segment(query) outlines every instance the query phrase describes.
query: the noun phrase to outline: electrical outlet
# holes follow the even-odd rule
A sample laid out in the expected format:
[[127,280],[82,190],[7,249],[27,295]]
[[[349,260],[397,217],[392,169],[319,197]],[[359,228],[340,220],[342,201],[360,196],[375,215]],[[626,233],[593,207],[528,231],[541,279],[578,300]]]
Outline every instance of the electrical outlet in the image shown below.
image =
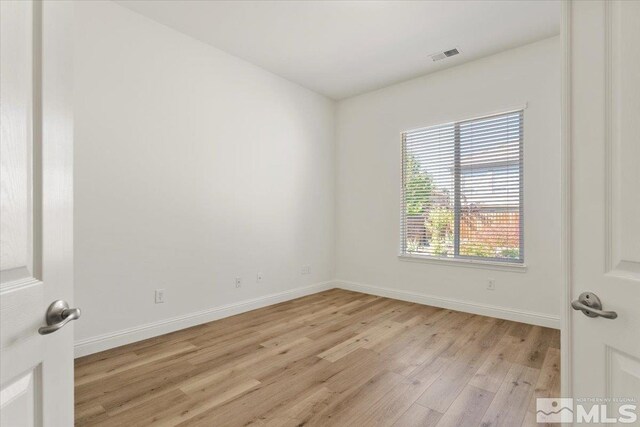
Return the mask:
[[155,290],[155,303],[157,304],[164,303],[165,301],[165,296],[164,289],[159,289]]
[[491,278],[489,278],[487,284],[487,290],[495,290],[495,279]]
[[306,275],[310,274],[311,272],[311,267],[308,265],[303,265],[301,269],[301,274]]
[[263,281],[263,277],[264,277],[262,273],[258,272],[256,276],[256,281],[257,283],[261,283]]
[[240,288],[242,284],[242,279],[240,277],[236,277],[235,280],[235,286],[236,288]]

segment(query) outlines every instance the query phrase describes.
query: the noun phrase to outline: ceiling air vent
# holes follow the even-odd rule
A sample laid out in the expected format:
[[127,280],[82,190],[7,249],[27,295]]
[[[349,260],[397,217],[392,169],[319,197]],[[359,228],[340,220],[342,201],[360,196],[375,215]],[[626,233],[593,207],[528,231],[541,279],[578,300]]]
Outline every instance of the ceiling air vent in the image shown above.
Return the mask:
[[437,61],[456,55],[460,53],[458,49],[454,48],[449,50],[429,55],[434,62]]

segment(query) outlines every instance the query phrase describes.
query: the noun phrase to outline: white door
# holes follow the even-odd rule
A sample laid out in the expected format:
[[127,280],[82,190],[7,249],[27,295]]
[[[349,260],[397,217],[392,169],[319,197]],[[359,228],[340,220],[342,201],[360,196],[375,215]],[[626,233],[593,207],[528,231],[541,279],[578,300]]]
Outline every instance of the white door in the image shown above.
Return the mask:
[[[592,409],[591,419],[605,425],[620,417],[617,408],[626,399],[637,399],[636,405],[640,406],[640,1],[573,1],[570,7],[570,77],[572,208],[571,271],[572,299],[577,300],[582,292],[590,292],[589,303],[593,305],[594,295],[600,298],[604,310],[617,312],[617,318],[588,317],[582,311],[572,310],[571,364],[572,394],[574,398],[622,399],[622,402],[595,401],[597,405],[608,404],[608,420],[604,419],[603,408]],[[589,410],[594,402],[583,401]],[[640,425],[640,419],[633,424]]]
[[[33,2],[29,0],[8,1],[2,0],[0,4],[1,82],[0,86],[1,134],[0,334],[0,426],[73,426],[73,322],[51,334],[41,335],[38,329],[46,325],[45,313],[49,304],[56,299],[73,303],[72,225],[73,213],[72,182],[72,71],[71,4],[63,1]],[[65,311],[61,317],[78,316],[75,311]]]

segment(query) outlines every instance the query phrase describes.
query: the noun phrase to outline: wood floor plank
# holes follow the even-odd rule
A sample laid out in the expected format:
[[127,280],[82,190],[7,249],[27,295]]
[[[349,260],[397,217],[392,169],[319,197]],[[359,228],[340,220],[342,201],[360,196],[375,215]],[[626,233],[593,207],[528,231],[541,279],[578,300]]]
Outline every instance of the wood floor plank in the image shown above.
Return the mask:
[[89,426],[109,427],[132,426],[146,426],[155,424],[161,420],[162,416],[162,410],[168,407],[172,407],[188,401],[188,397],[178,389],[176,389],[155,399],[152,404],[138,406],[111,416],[99,422],[86,424]]
[[89,425],[94,424],[102,420],[106,420],[108,417],[106,410],[100,405],[91,404],[84,407],[80,406],[76,406],[75,411],[75,425]]
[[[104,396],[100,400],[103,406],[109,415],[113,415],[126,410],[156,399],[160,396],[169,393],[173,390],[189,381],[205,376],[208,378],[212,375],[206,367],[193,367],[187,363],[177,364],[173,364],[156,371],[153,376],[132,383],[128,383],[126,387],[117,389],[117,391]],[[118,377],[126,381],[126,373]]]
[[445,334],[440,334],[432,331],[429,327],[420,325],[413,327],[421,333],[413,335],[408,335],[403,339],[395,341],[381,352],[382,355],[394,358],[406,366],[400,373],[406,376],[410,376],[417,368],[424,364],[434,360],[438,357],[452,345],[453,339]]
[[[427,388],[430,384],[428,378],[426,382],[418,379],[406,379],[398,384],[384,396],[379,399],[372,405],[368,411],[360,413],[353,421],[353,425],[392,426],[414,403]],[[434,365],[433,369],[438,369]]]
[[511,426],[530,425],[535,419],[535,397],[559,396],[559,331],[545,328],[337,289],[333,289],[95,354],[76,360],[76,426],[271,426],[425,426],[506,425]]
[[516,363],[533,368],[540,369],[542,366],[547,350],[554,339],[555,333],[550,329],[536,326],[534,326],[525,339],[523,351],[520,354],[520,356]]
[[318,355],[328,361],[334,362],[359,348],[370,348],[383,341],[399,331],[403,327],[400,323],[388,321],[375,326],[345,342],[341,343],[330,349]]
[[111,367],[107,369],[97,369],[75,377],[75,385],[81,385],[102,380],[107,377],[130,370],[146,365],[152,364],[163,359],[170,358],[196,349],[196,347],[189,343],[184,343],[176,346],[170,350],[141,358],[138,358],[134,361],[122,363],[115,367]]
[[462,391],[450,407],[437,424],[438,427],[470,427],[478,425],[478,420],[482,418],[494,398],[494,393],[475,387],[471,385],[467,385]]
[[482,364],[489,356],[492,346],[497,344],[497,340],[501,338],[495,326],[502,324],[489,321],[482,321],[468,327],[459,329],[462,337],[460,347],[456,352],[454,361],[450,365],[425,392],[418,400],[418,403],[441,413],[445,413],[451,404],[474,376]]
[[385,369],[387,360],[375,353],[367,349],[360,348],[352,353],[331,364],[327,370],[335,372],[330,374],[324,384],[332,390],[340,393],[364,383],[372,378],[381,371]]
[[509,335],[505,335],[498,344],[484,363],[476,373],[469,383],[474,386],[489,391],[493,393],[497,392],[512,365],[511,359],[512,355],[517,354],[520,349],[520,340]]
[[537,369],[521,365],[513,364],[481,421],[484,426],[501,427],[519,426],[522,424],[534,390],[540,371]]
[[[531,400],[528,409],[523,425],[535,425],[536,413],[536,398],[554,398],[559,397],[560,383],[560,349],[550,346],[545,357],[541,371]],[[544,424],[539,424],[539,427],[544,427]],[[554,424],[545,424],[551,427]]]
[[207,386],[199,386],[196,390],[191,389],[187,390],[180,388],[189,397],[189,401],[179,406],[175,406],[167,409],[175,415],[163,417],[159,425],[166,426],[173,426],[177,425],[183,421],[188,420],[248,391],[255,388],[262,383],[254,379],[247,379],[242,381],[235,380],[227,386],[223,387],[214,383]]
[[334,394],[328,406],[321,412],[317,413],[315,417],[310,418],[306,420],[308,424],[315,425],[366,425],[355,422],[361,414],[369,412],[371,408],[377,400],[382,398],[392,390],[394,386],[402,381],[403,377],[396,373],[385,371],[381,372],[363,384],[343,392]]
[[393,425],[393,427],[414,427],[418,426],[423,427],[432,427],[436,425],[442,416],[443,415],[431,409],[422,406],[418,404],[413,404]]
[[319,413],[323,413],[330,403],[332,397],[335,393],[327,388],[320,386],[313,390],[313,392],[305,396],[277,415],[265,424],[270,427],[285,427],[287,426],[296,427],[309,424],[309,420],[313,418]]

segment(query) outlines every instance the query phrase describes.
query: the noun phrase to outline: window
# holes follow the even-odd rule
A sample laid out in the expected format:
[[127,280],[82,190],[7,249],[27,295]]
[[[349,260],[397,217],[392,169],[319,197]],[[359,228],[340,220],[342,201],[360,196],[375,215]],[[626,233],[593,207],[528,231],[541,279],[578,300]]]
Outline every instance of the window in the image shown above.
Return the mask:
[[402,135],[402,196],[401,253],[405,256],[446,259],[460,259],[499,262],[523,263],[523,110],[405,132]]

